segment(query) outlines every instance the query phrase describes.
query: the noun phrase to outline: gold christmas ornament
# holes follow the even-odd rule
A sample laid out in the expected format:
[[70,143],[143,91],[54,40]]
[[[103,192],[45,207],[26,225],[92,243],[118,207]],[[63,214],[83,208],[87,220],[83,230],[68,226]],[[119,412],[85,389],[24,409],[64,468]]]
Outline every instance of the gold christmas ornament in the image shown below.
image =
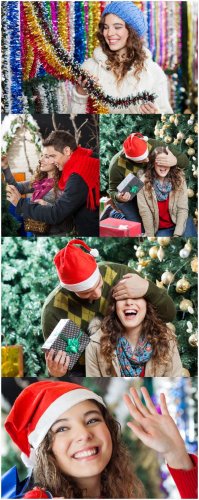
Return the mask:
[[187,150],[187,154],[190,156],[193,156],[195,153],[195,149],[194,148],[190,148]]
[[146,267],[150,262],[150,260],[139,259],[139,265],[141,265],[141,267]]
[[156,280],[156,286],[159,288],[164,288],[164,285],[162,281],[160,281]]
[[193,334],[189,337],[188,341],[191,346],[194,347],[198,347],[198,336],[196,332],[195,334]]
[[141,258],[144,257],[145,253],[141,247],[138,247],[137,251],[136,252],[136,256],[137,258]]
[[176,287],[176,292],[179,293],[184,293],[188,291],[191,285],[190,284],[188,280],[183,276],[183,278],[182,278],[177,282]]
[[191,262],[191,266],[192,272],[198,273],[198,258],[196,255],[192,260]]
[[198,176],[198,169],[195,169],[193,172],[193,177],[197,178]]
[[194,143],[194,141],[190,135],[185,141],[186,144],[190,146]]
[[196,209],[194,213],[196,218],[197,220],[198,218],[198,210]]
[[193,190],[194,189],[188,188],[187,190],[187,194],[189,198],[190,198],[194,197],[194,193],[195,194]]
[[173,143],[174,145],[178,145],[179,143],[178,139],[174,139]]
[[159,249],[158,248],[157,256],[160,262],[162,262],[164,258],[165,254],[165,253],[161,245]]
[[191,252],[192,248],[192,245],[190,240],[189,238],[187,242],[184,247],[184,248],[190,252]]
[[190,373],[188,369],[184,368],[182,368],[182,377],[190,377]]
[[149,255],[152,259],[156,259],[157,257],[157,253],[159,249],[159,247],[157,246],[152,246],[149,251]]
[[157,240],[160,245],[164,247],[168,246],[170,244],[171,238],[169,237],[158,237]]
[[194,126],[194,131],[197,135],[198,133],[198,126],[197,122]]
[[169,119],[169,121],[170,123],[174,123],[175,117],[175,115],[171,115]]
[[174,124],[177,126],[179,122],[177,116],[174,120]]
[[189,312],[191,314],[195,313],[194,312],[193,308],[193,304],[191,300],[187,299],[183,299],[180,303],[180,305],[179,306],[181,311],[185,312]]
[[166,115],[162,115],[161,117],[161,121],[164,122],[166,121],[167,117]]
[[171,136],[167,135],[166,137],[165,135],[164,141],[168,144],[172,142],[172,140]]
[[184,133],[180,132],[178,132],[176,137],[177,137],[178,140],[183,140],[185,136]]
[[157,138],[158,137],[160,136],[160,130],[159,129],[155,129],[154,134]]
[[173,283],[174,279],[174,274],[171,272],[167,270],[162,274],[161,278],[161,282],[165,285],[171,285],[169,284]]

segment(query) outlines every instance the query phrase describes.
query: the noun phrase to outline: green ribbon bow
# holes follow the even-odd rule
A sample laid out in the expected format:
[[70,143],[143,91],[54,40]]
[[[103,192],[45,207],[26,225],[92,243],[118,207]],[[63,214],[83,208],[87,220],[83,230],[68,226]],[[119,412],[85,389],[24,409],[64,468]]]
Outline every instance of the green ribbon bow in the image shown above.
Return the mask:
[[66,338],[62,335],[60,335],[60,337],[66,344],[65,351],[69,354],[77,354],[79,351],[80,344],[79,340],[82,335],[83,332],[80,332],[79,336],[76,338],[72,338],[64,339]]
[[136,186],[132,186],[130,189],[130,193],[137,193],[138,191],[138,187]]

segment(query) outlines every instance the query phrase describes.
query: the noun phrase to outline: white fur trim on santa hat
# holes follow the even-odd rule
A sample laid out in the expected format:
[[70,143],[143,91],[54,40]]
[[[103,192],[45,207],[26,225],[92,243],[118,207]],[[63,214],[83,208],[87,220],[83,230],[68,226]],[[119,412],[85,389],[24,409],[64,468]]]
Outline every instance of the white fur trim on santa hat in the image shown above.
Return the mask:
[[21,458],[24,464],[27,468],[32,469],[35,467],[36,463],[36,451],[32,448],[31,447],[31,451],[29,456],[27,456],[23,451],[21,454]]
[[97,249],[91,249],[90,254],[94,257],[98,257],[99,255],[99,253]]
[[79,403],[84,401],[93,399],[101,404],[105,407],[106,406],[102,398],[92,391],[83,388],[81,389],[75,389],[65,393],[54,401],[52,403],[46,410],[40,418],[37,423],[34,431],[29,434],[28,439],[31,446],[36,450],[39,446],[48,432],[49,430],[59,417],[63,413]]
[[83,281],[79,283],[72,284],[62,283],[64,282],[60,281],[62,287],[67,289],[67,290],[75,292],[79,292],[88,290],[94,286],[96,284],[97,286],[97,283],[100,277],[100,274],[98,266],[94,272],[90,277]]
[[142,155],[133,157],[131,155],[131,157],[127,155],[126,155],[125,151],[124,151],[126,158],[131,159],[129,160],[140,161],[148,157],[148,147],[145,152]]

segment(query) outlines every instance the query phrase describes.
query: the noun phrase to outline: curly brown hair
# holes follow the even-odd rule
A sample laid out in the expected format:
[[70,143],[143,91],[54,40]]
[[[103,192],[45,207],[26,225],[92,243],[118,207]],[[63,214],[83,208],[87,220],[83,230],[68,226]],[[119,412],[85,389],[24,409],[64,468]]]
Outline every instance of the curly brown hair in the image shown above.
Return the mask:
[[[134,472],[129,452],[121,440],[121,430],[120,425],[110,414],[107,409],[97,402],[93,400],[100,410],[111,435],[113,448],[110,461],[101,475],[101,498],[145,498],[144,486]],[[50,430],[39,447],[37,453],[37,463],[33,472],[35,484],[44,489],[50,491],[53,497],[76,498],[86,498],[86,492],[79,489],[74,479],[64,474],[58,466],[52,451],[53,437],[53,432]]]
[[[34,187],[34,183],[35,181],[39,181],[44,179],[47,178],[47,172],[42,172],[41,169],[41,161],[39,161],[38,165],[35,171],[33,178],[32,178],[30,183],[31,187]],[[61,176],[61,172],[58,170],[56,166],[54,166],[54,171],[52,177],[54,180],[54,184],[53,188],[55,195],[55,199],[57,198],[58,194],[58,183]]]
[[112,70],[116,77],[119,83],[133,66],[134,71],[134,75],[139,82],[139,75],[144,68],[144,64],[147,57],[144,48],[144,42],[138,35],[129,25],[125,23],[127,29],[129,34],[126,45],[126,57],[121,60],[117,52],[111,50],[106,42],[103,34],[104,26],[104,18],[102,15],[96,35],[100,43],[101,47],[103,51],[107,56],[108,61],[107,66],[110,70]]
[[[160,154],[165,153],[163,154],[168,154],[168,150],[164,147],[156,147],[149,155],[149,162],[148,162],[145,174],[145,186],[147,191],[151,194],[152,189],[154,181],[156,178],[156,172],[154,166],[156,157]],[[172,188],[173,191],[177,191],[181,186],[184,179],[184,176],[180,168],[177,165],[170,168],[168,173],[166,177],[166,180],[171,182]]]
[[[152,359],[155,373],[157,365],[160,363],[166,365],[170,359],[170,341],[176,342],[176,338],[174,333],[168,327],[159,317],[155,308],[151,303],[147,302],[147,308],[145,317],[142,324],[142,334],[151,345],[152,346],[153,354]],[[117,344],[118,339],[125,334],[125,329],[118,317],[116,311],[116,300],[111,296],[107,310],[107,313],[101,324],[101,329],[103,333],[100,342],[101,346],[100,349],[102,355],[105,359],[107,364],[107,369],[111,374],[112,361]]]

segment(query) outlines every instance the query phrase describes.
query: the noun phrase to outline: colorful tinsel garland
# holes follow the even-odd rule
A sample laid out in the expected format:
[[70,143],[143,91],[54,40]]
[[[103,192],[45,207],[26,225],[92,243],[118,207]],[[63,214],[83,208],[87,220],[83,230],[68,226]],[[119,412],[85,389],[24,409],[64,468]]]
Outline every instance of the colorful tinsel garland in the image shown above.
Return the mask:
[[[34,34],[29,25],[29,14],[26,15],[26,26],[24,22],[24,4],[33,3],[14,0],[2,2],[2,92],[3,112],[12,113],[27,111],[30,107],[34,110],[34,102],[40,103],[43,112],[42,95],[46,96],[45,100],[48,101],[50,85],[48,81],[54,77],[53,85],[50,93],[54,92],[54,110],[60,106],[58,102],[59,97],[56,88],[56,79],[60,80],[58,64],[61,61],[54,60],[52,67],[47,65],[53,47],[51,41],[42,57],[34,38]],[[151,1],[135,2],[142,11],[147,24],[146,43],[152,54],[153,59],[159,64],[168,75],[171,105],[175,110],[182,111],[185,107],[189,109],[190,105],[185,106],[185,99],[189,98],[186,103],[194,102],[197,106],[197,99],[194,100],[194,83],[197,79],[197,3],[192,0],[188,2],[165,1],[157,2]],[[97,42],[95,35],[100,16],[106,4],[104,1],[61,1],[46,0],[39,2],[43,17],[60,46],[70,53],[70,57],[80,63],[87,57],[91,57]],[[97,112],[107,111],[108,107],[94,97],[91,104]],[[62,75],[66,91],[70,93],[71,85],[69,80],[73,81],[72,76]],[[43,82],[37,89],[37,81],[43,77]],[[46,37],[39,41],[44,48]],[[24,81],[25,95],[23,95],[22,76]],[[33,9],[30,16],[37,16]],[[57,82],[57,90],[62,83]],[[34,91],[31,96],[31,89],[34,85]],[[19,13],[21,20],[21,29],[19,22]],[[39,88],[44,90],[41,96]],[[50,103],[45,109],[51,109]],[[28,92],[28,83],[30,87],[30,92]]]
[[81,77],[85,81],[85,87],[88,91],[90,97],[94,100],[93,106],[98,112],[98,103],[106,108],[100,112],[107,112],[106,106],[110,106],[113,108],[127,108],[132,104],[134,105],[145,102],[154,102],[156,95],[148,93],[147,91],[139,93],[136,96],[130,95],[124,98],[114,98],[109,95],[105,95],[101,88],[87,72],[81,68],[80,64],[73,59],[55,36],[51,30],[48,23],[45,18],[40,2],[24,2],[24,21],[27,31],[27,35],[31,44],[35,47],[41,61],[46,71],[60,79],[68,79],[74,83]]

